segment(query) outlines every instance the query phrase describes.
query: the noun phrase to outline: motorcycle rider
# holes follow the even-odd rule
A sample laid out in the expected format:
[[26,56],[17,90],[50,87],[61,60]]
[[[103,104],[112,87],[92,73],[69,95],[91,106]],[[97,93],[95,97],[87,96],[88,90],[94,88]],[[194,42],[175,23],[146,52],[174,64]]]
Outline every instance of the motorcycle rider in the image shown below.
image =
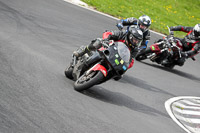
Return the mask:
[[[192,57],[197,54],[199,53],[200,47],[200,24],[196,24],[194,27],[180,26],[174,26],[170,27],[170,31],[182,31],[188,33],[184,38],[175,38],[175,39],[177,46],[181,48],[182,49],[181,56],[182,56],[177,62],[176,61],[177,65],[182,66],[187,58]],[[168,62],[168,60],[166,60],[162,63],[164,63]]]
[[98,38],[94,40],[88,45],[84,47],[85,46],[80,47],[78,50],[73,52],[73,55],[77,57],[79,57],[83,55],[88,52],[96,50],[102,47],[102,41],[110,41],[108,40],[119,41],[125,43],[126,46],[130,49],[131,57],[130,63],[128,68],[131,68],[133,65],[134,61],[133,59],[136,55],[138,51],[138,47],[140,44],[143,38],[143,34],[141,30],[139,28],[135,27],[130,27],[128,32],[123,30],[124,31],[108,31],[103,33],[103,36],[106,36],[106,38],[104,38],[104,40],[100,38]]
[[151,20],[149,16],[145,15],[143,15],[138,18],[140,19],[137,19],[133,17],[128,18],[119,20],[116,26],[117,26],[119,30],[122,30],[124,26],[128,26],[127,31],[129,28],[129,26],[133,25],[140,28],[142,30],[143,34],[143,40],[140,47],[138,48],[142,51],[141,52],[145,50],[147,47],[147,45],[150,39],[150,33],[149,28],[151,24]]

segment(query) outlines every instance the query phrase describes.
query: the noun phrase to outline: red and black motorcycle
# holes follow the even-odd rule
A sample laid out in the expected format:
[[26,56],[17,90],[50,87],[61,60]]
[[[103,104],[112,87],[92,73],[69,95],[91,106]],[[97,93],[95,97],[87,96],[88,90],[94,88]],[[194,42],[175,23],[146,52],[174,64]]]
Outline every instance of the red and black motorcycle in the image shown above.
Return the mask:
[[[173,32],[172,32],[169,30],[170,35],[161,39],[160,39],[153,44],[144,51],[140,53],[136,56],[136,60],[140,61],[142,60],[149,59],[153,62],[155,62],[164,66],[164,67],[171,68],[171,69],[177,64],[176,61],[181,58],[181,53],[182,49],[176,45],[178,40],[175,39],[173,35],[174,35]],[[166,60],[166,58],[168,62],[163,62],[163,60]]]
[[122,42],[113,42],[112,40],[112,43],[108,44],[106,42],[102,42],[103,46],[101,49],[84,54],[82,57],[78,57],[73,56],[72,62],[68,68],[66,68],[65,73],[66,77],[75,81],[74,85],[74,89],[78,91],[82,91],[88,89],[93,86],[104,82],[107,81],[112,78],[117,78],[124,74],[127,70],[129,65],[130,57],[130,51],[126,45]]

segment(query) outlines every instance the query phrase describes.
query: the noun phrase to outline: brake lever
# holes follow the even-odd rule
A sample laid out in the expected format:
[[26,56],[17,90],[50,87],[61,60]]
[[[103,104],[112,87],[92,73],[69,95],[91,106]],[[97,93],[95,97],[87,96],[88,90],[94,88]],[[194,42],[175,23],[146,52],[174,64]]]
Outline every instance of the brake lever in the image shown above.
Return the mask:
[[102,41],[102,45],[107,48],[110,46],[104,41]]
[[114,40],[111,40],[107,41],[102,41],[103,46],[107,47],[107,48],[113,44],[114,42]]

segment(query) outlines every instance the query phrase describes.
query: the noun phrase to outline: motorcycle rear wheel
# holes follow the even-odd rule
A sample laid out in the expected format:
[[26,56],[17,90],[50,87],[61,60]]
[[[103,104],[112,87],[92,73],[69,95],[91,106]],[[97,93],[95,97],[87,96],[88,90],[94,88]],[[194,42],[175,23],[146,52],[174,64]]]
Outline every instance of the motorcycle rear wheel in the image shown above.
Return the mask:
[[77,80],[74,84],[74,89],[77,91],[82,91],[88,89],[96,84],[97,84],[103,80],[104,76],[101,71],[92,71],[92,72],[86,75],[86,73],[85,73],[79,78]]
[[64,72],[66,77],[70,79],[73,79],[72,72],[73,72],[73,68],[71,66],[67,68],[66,68]]

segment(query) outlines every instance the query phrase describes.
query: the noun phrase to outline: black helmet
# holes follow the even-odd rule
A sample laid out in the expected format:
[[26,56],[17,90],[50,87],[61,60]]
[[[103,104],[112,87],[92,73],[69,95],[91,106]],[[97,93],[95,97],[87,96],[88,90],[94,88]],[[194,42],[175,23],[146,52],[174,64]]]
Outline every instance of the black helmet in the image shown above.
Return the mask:
[[141,42],[143,39],[143,33],[139,28],[131,27],[129,28],[128,37],[127,35],[128,39],[129,42],[131,47],[134,48],[138,46]]
[[196,37],[200,38],[200,24],[196,24],[193,29],[193,30],[195,37]]
[[151,24],[151,20],[149,16],[145,15],[141,16],[140,15],[138,22],[139,20],[138,24],[141,30],[144,32],[149,29],[149,28]]

